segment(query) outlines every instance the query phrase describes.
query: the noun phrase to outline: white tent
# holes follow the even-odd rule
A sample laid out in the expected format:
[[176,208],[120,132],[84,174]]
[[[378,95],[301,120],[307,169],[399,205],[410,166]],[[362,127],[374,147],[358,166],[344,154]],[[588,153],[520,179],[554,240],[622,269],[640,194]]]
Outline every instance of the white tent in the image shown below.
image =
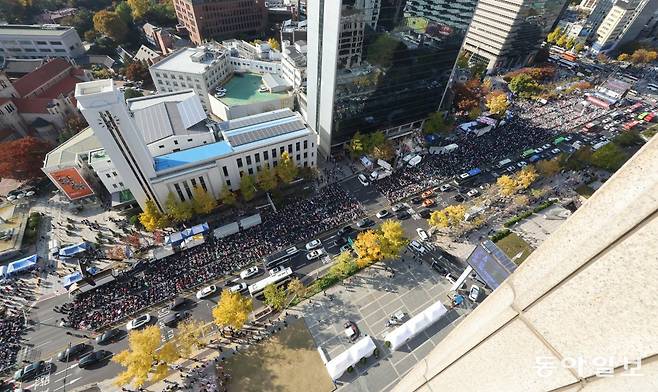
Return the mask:
[[233,222],[219,227],[213,231],[215,238],[223,238],[236,233],[240,230],[239,226],[237,222]]
[[354,365],[359,362],[362,358],[371,356],[373,354],[376,347],[370,336],[366,336],[354,344],[347,350],[337,356],[337,357],[326,363],[327,370],[332,380],[337,380],[349,367]]
[[395,350],[405,344],[414,337],[434,323],[448,311],[443,304],[439,301],[427,308],[422,312],[409,320],[385,336],[385,341],[390,344],[391,350]]
[[413,167],[414,167],[420,163],[422,159],[423,158],[419,155],[417,155],[410,160],[409,160],[408,164]]

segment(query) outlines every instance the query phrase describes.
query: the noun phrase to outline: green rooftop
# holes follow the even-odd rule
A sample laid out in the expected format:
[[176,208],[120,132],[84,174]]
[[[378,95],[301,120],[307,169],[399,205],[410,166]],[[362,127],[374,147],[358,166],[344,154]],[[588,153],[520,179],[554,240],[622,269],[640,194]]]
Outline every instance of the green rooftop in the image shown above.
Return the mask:
[[261,75],[255,74],[245,74],[235,73],[228,83],[223,85],[227,91],[225,96],[218,99],[223,103],[229,107],[280,99],[287,96],[287,93],[281,93],[259,92],[259,88],[263,84]]

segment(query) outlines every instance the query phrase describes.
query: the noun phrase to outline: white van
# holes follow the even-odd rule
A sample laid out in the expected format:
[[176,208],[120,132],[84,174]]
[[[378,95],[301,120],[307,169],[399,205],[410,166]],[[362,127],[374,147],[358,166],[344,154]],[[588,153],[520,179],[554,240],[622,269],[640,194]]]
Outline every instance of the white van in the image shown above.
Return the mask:
[[359,182],[364,186],[368,186],[369,184],[367,177],[363,174],[359,174],[357,178],[358,178]]
[[512,162],[512,160],[510,159],[505,159],[498,162],[498,168],[502,168],[506,166]]

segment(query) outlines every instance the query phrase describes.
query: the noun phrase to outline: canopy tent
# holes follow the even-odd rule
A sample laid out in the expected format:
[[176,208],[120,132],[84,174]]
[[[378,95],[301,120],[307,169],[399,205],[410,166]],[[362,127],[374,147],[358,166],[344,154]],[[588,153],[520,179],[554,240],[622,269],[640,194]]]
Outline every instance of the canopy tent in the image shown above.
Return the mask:
[[15,273],[22,272],[28,270],[33,267],[37,264],[37,257],[38,257],[35,253],[34,255],[18,260],[8,264],[5,273],[6,276],[9,276]]
[[447,312],[447,308],[439,301],[425,309],[419,314],[415,316],[391,332],[386,335],[384,340],[390,344],[391,350],[396,350],[434,323]]
[[217,238],[223,238],[236,233],[240,230],[239,226],[237,222],[233,222],[219,227],[213,231],[213,235]]
[[208,223],[204,223],[202,224],[196,225],[190,228],[183,231],[182,232],[183,237],[185,238],[208,231],[209,231],[209,227]]
[[[70,286],[79,281],[82,279],[82,275],[80,271],[76,271],[76,272],[65,276],[62,281],[63,282],[63,286],[68,289]],[[99,269],[95,267],[91,267],[86,270],[92,275],[94,275],[98,273]]]
[[244,230],[251,227],[255,226],[261,223],[262,221],[260,214],[254,214],[241,219],[240,219],[239,223],[241,228]]
[[165,237],[165,244],[177,244],[183,241],[185,237],[184,237],[182,232],[177,232]]
[[8,266],[0,266],[0,276],[3,277],[6,275],[7,267]]
[[371,356],[376,348],[375,344],[370,336],[366,336],[354,344],[347,350],[337,356],[337,357],[326,363],[327,370],[332,380],[337,380],[349,367],[354,365],[359,362],[362,358]]
[[70,257],[83,252],[89,249],[90,245],[86,242],[81,242],[81,243],[65,247],[59,250],[59,255],[63,257]]
[[199,234],[192,236],[185,239],[181,245],[181,248],[189,249],[191,248],[202,244],[205,243],[205,239],[203,235],[202,234]]

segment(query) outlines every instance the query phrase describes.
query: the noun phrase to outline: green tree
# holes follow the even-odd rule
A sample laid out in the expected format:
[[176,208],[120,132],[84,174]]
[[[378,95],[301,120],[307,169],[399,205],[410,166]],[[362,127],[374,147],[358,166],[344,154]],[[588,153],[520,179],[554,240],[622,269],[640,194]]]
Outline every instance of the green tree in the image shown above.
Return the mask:
[[342,279],[355,273],[358,269],[357,264],[349,251],[346,251],[339,254],[335,259],[329,270],[329,274],[331,274],[341,279]]
[[203,348],[207,343],[207,339],[204,335],[203,330],[205,323],[198,320],[188,319],[179,323],[176,327],[175,341],[177,349],[181,357],[187,357],[195,350]]
[[567,36],[563,34],[557,39],[556,44],[559,46],[564,48],[566,45],[568,40]]
[[130,80],[137,81],[141,81],[147,84],[153,83],[148,69],[148,67],[146,64],[139,61],[133,61],[125,67],[123,74]]
[[574,48],[575,52],[578,53],[579,53],[584,49],[585,45],[582,43],[577,43]]
[[438,133],[446,135],[451,131],[451,127],[450,123],[446,120],[444,112],[435,112],[430,114],[423,124],[423,133],[428,134]]
[[393,145],[388,141],[381,145],[373,147],[372,153],[373,157],[377,159],[381,159],[385,161],[391,161],[395,156],[395,151]]
[[547,38],[547,42],[552,43],[552,44],[556,42],[559,37],[561,36],[562,31],[559,27],[555,29],[555,30],[548,34]]
[[222,203],[228,205],[232,206],[236,204],[237,200],[237,198],[234,192],[232,192],[228,186],[224,187],[220,193],[220,199]]
[[619,146],[628,147],[636,145],[640,145],[644,143],[644,141],[640,135],[637,132],[629,131],[620,134],[613,139],[613,142]]
[[288,284],[287,290],[292,296],[291,300],[294,300],[296,298],[303,298],[308,291],[308,289],[299,278],[295,277]]
[[144,227],[148,231],[152,232],[158,229],[162,229],[168,225],[168,219],[166,215],[161,213],[156,206],[153,200],[150,199],[146,201],[144,210],[139,216],[139,221]]
[[249,175],[243,175],[241,178],[240,187],[240,191],[244,200],[249,201],[253,199],[256,193],[255,182],[254,177]]
[[131,88],[129,88],[124,91],[124,99],[128,100],[129,99],[143,96],[143,93]]
[[383,260],[384,256],[384,252],[382,248],[382,236],[380,232],[373,230],[368,230],[358,234],[353,246],[358,256],[357,265],[360,267],[364,267],[369,264]]
[[613,172],[617,171],[626,161],[629,157],[627,153],[614,143],[609,143],[592,153],[591,160],[592,164],[600,168]]
[[513,93],[521,95],[524,94],[529,94],[533,93],[537,91],[539,87],[536,81],[528,74],[522,73],[512,78],[508,86]]
[[128,27],[126,24],[117,13],[103,10],[96,13],[93,18],[94,29],[99,32],[107,36],[117,43],[123,43],[128,31]]
[[399,257],[400,253],[408,243],[408,239],[406,237],[400,222],[395,220],[386,220],[381,224],[380,229],[381,235],[382,237],[380,241],[381,245],[382,253],[385,259],[393,259]]
[[144,18],[155,25],[162,26],[175,27],[177,20],[175,11],[172,0],[159,0],[151,5],[147,13]]
[[385,135],[382,131],[377,131],[367,135],[364,139],[364,147],[365,153],[371,154],[373,150],[376,147],[384,145],[388,142]]
[[278,166],[276,168],[276,173],[283,183],[289,184],[292,180],[296,178],[298,173],[298,167],[297,167],[288,153],[284,151],[281,155]]
[[270,306],[276,311],[281,311],[284,307],[286,303],[287,294],[284,287],[278,287],[272,284],[271,284],[264,288],[263,295],[265,300],[264,302]]
[[516,182],[517,186],[520,190],[524,190],[528,188],[535,182],[538,177],[537,171],[533,165],[526,166],[520,171],[516,175]]
[[575,42],[576,43],[574,38],[569,38],[566,43],[565,48],[566,46],[566,49],[570,50],[575,46]]
[[467,52],[463,51],[459,54],[459,55],[457,59],[456,64],[459,68],[464,69],[468,68],[468,62],[470,57]]
[[630,55],[625,53],[621,53],[617,58],[618,62],[619,61],[625,62],[623,61],[628,61],[630,57]]
[[192,204],[190,202],[177,200],[173,193],[170,192],[165,202],[165,207],[167,211],[167,215],[175,222],[183,222],[187,221],[192,218],[193,212]]
[[270,46],[271,48],[276,50],[279,51],[281,50],[281,47],[279,43],[276,39],[272,37],[267,40],[267,42]]
[[122,1],[116,5],[115,10],[114,10],[121,19],[126,25],[130,25],[133,21],[133,16],[132,18],[131,12],[132,12],[130,7],[126,1]]
[[260,189],[266,192],[268,192],[276,188],[278,183],[276,173],[273,168],[266,167],[257,174],[257,182]]
[[517,185],[515,180],[511,177],[507,175],[503,175],[497,178],[497,185],[499,189],[501,194],[505,196],[509,196],[513,194],[517,191]]
[[348,149],[352,158],[357,157],[365,153],[364,142],[364,136],[358,130],[353,136],[348,145]]
[[550,160],[542,160],[536,163],[537,171],[545,177],[551,177],[559,173],[561,167],[558,157]]
[[248,319],[249,315],[253,310],[253,303],[251,298],[244,298],[239,292],[230,292],[228,289],[223,290],[218,303],[212,311],[213,320],[215,324],[221,327],[228,326],[235,329],[241,329]]
[[213,196],[207,191],[201,187],[196,186],[198,187],[194,187],[193,192],[192,206],[194,213],[199,214],[208,214],[214,210],[217,206],[217,202]]
[[141,20],[148,11],[151,5],[152,4],[150,0],[127,0],[128,4],[132,11],[132,15],[135,20]]

